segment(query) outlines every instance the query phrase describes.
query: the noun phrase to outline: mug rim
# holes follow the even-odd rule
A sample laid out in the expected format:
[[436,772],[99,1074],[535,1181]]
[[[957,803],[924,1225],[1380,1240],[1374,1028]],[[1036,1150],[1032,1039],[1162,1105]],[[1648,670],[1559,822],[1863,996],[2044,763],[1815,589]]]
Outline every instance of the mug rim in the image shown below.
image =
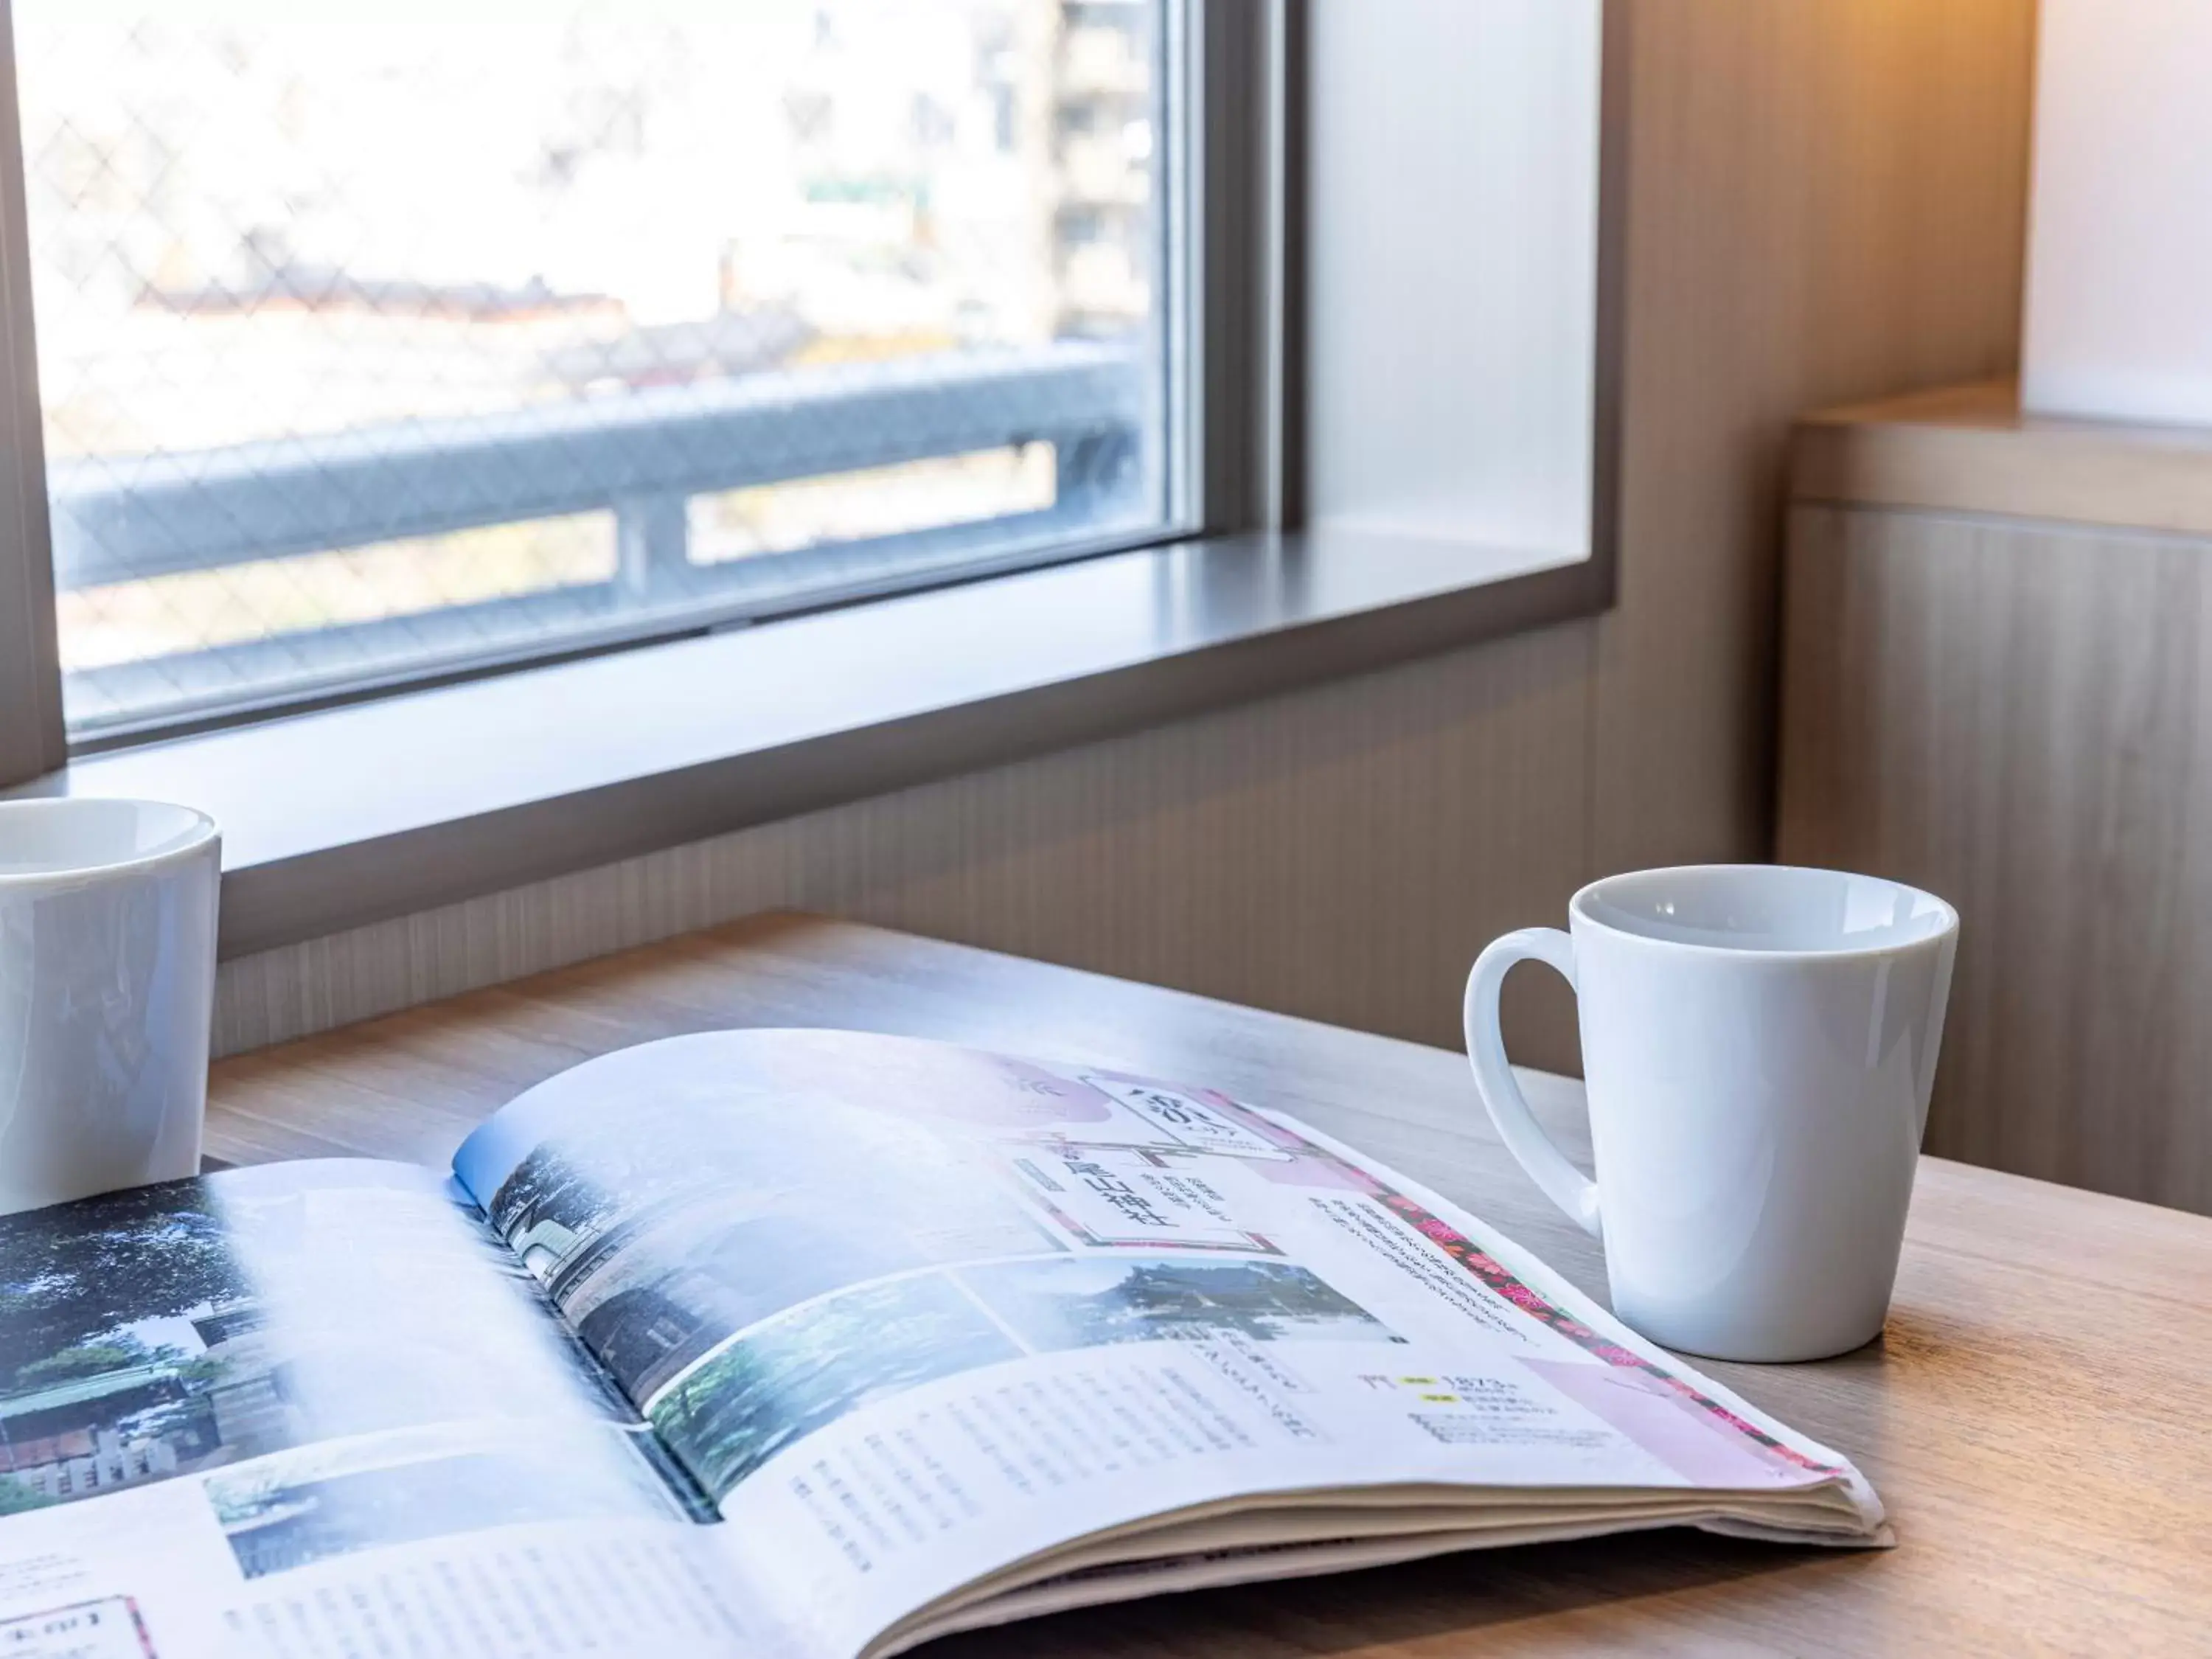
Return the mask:
[[186,815],[189,821],[176,838],[149,851],[118,859],[34,870],[0,870],[0,893],[27,888],[64,887],[147,872],[189,859],[220,843],[220,829],[215,819],[204,811],[176,802],[141,797],[79,795],[56,795],[0,800],[0,822],[10,816],[88,814],[123,807],[151,807]]
[[[1716,863],[1668,866],[1613,872],[1588,883],[1576,891],[1569,902],[1571,927],[1583,927],[1644,946],[1746,962],[1796,963],[1859,959],[1899,955],[1943,943],[1956,937],[1960,921],[1955,907],[1937,895],[1893,878],[1826,866],[1767,863]],[[1766,947],[1668,938],[1619,927],[1594,915],[1588,903],[1605,887],[1629,880],[1680,875],[1735,875],[1755,878],[1778,873],[1832,876],[1876,883],[1934,908],[1941,924],[1929,933],[1908,940],[1802,947]]]

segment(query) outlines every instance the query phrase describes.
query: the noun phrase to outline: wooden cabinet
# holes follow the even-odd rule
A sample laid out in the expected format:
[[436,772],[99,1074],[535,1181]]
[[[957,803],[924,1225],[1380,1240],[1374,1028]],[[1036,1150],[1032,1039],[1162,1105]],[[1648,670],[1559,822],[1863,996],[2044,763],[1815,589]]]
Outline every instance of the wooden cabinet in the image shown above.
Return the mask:
[[2212,434],[2023,419],[2008,387],[1988,386],[1838,412],[1803,422],[1796,437],[1785,592],[1778,850],[1783,860],[1861,868],[1929,887],[1962,912],[1961,951],[1926,1146],[1932,1153],[2212,1213]]

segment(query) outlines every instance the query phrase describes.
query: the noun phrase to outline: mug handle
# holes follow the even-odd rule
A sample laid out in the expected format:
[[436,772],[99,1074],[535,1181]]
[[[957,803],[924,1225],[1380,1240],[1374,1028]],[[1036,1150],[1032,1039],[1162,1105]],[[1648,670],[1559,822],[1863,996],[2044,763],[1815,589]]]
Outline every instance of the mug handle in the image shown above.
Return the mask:
[[1574,953],[1571,935],[1555,928],[1525,928],[1500,936],[1480,954],[1469,976],[1464,999],[1464,1026],[1468,1053],[1481,1097],[1505,1146],[1546,1194],[1593,1237],[1601,1237],[1598,1188],[1559,1151],[1536,1121],[1510,1068],[1499,1025],[1499,996],[1507,970],[1524,959],[1546,963],[1576,988]]

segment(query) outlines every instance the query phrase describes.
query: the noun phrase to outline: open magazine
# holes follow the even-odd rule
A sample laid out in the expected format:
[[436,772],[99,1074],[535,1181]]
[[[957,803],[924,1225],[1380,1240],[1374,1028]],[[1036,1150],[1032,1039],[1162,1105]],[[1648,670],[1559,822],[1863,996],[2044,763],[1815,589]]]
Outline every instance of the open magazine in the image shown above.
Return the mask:
[[886,1656],[943,1632],[1137,1595],[1398,1560],[1442,1551],[1682,1524],[1759,1537],[1856,1546],[1887,1541],[1880,1502],[1852,1467],[1641,1340],[1519,1249],[1419,1187],[1291,1120],[1209,1091],[896,1038],[830,1031],[745,1031],[678,1038],[597,1059],[528,1091],[468,1138],[448,1177],[404,1164],[331,1160],[242,1169],[0,1218],[0,1651],[15,1659],[559,1653]]

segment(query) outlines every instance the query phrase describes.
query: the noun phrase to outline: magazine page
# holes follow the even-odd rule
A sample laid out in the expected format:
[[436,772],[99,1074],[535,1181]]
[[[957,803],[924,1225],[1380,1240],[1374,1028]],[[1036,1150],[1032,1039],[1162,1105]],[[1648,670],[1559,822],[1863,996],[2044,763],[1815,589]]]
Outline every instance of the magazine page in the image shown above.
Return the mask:
[[537,1289],[441,1176],[405,1165],[335,1161],[247,1168],[0,1218],[0,1652],[16,1659],[438,1652],[490,1656],[544,1650],[532,1632],[550,1625],[623,1651],[636,1633],[665,1653],[728,1651],[728,1576],[656,1465],[656,1444],[550,1315]]
[[1358,1488],[1371,1503],[1363,1525],[1334,1510],[1284,1528],[1282,1541],[1389,1537],[1408,1503],[1462,1510],[1463,1532],[1504,1493],[1529,1495],[1500,1522],[1543,1536],[1545,1501],[1586,1532],[1644,1516],[1840,1543],[1879,1538],[1880,1505],[1844,1459],[1782,1428],[1639,1340],[1471,1218],[1289,1121],[1200,1090],[860,1033],[732,1032],[670,1040],[592,1061],[525,1094],[463,1146],[455,1171],[582,1339],[732,1524],[712,1531],[749,1581],[774,1586],[775,1615],[821,1654],[890,1650],[961,1601],[988,1619],[990,1598],[1062,1572],[1159,1555],[1159,1523],[1237,1505],[1294,1512],[1320,1494]]

